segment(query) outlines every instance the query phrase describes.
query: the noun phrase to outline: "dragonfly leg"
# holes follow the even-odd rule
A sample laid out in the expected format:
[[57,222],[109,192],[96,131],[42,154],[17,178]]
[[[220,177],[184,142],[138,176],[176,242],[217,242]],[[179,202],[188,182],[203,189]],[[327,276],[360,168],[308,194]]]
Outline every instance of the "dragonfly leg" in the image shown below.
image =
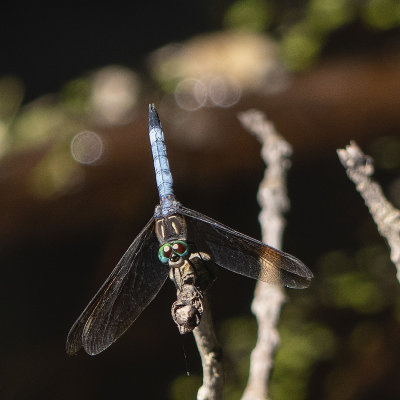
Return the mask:
[[217,267],[215,263],[211,261],[211,257],[207,253],[201,252],[192,253],[190,257],[190,261],[196,271],[196,280],[195,284],[198,289],[204,291],[208,289],[216,279],[215,271]]

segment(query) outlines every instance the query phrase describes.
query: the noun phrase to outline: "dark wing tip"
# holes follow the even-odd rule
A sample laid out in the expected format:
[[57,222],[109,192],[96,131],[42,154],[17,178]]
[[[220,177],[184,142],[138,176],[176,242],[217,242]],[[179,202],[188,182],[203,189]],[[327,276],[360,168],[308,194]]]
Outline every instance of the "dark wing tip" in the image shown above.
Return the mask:
[[82,348],[87,354],[92,355],[96,355],[100,353],[110,346],[113,342],[105,345],[102,343],[100,344],[95,341],[91,340],[91,338],[87,338],[83,337],[79,340],[75,337],[77,335],[69,335],[67,339],[66,348],[66,353],[71,356],[76,355]]
[[291,260],[291,268],[288,270],[286,266],[282,266],[281,273],[286,276],[284,285],[289,288],[300,289],[309,288],[311,281],[314,276],[310,269],[301,261],[295,257],[287,253],[284,253],[286,258]]
[[72,356],[76,355],[79,351],[81,349],[82,345],[79,345],[75,343],[70,343],[67,339],[67,341],[66,345],[65,350],[68,355]]
[[152,104],[149,104],[149,130],[150,130],[157,127],[161,129],[161,123],[157,112],[155,107],[154,103],[150,103]]
[[77,354],[79,350],[80,349],[73,349],[66,347],[66,352],[69,356],[73,356],[77,355]]
[[[311,283],[311,278],[306,278],[296,275],[298,276],[285,276],[284,278],[283,285],[289,288],[294,289],[304,289],[309,287]],[[287,271],[283,271],[283,275],[288,275]]]
[[81,336],[82,335],[81,324],[77,321],[76,321],[70,330],[67,337],[65,350],[68,355],[76,355],[82,347],[82,343]]
[[84,338],[83,347],[84,349],[87,354],[93,356],[100,354],[102,352],[112,345],[116,340],[102,341],[104,340],[98,341],[100,340],[93,340],[93,338],[87,336],[86,341]]
[[306,272],[307,270],[307,275],[304,277],[311,281],[312,278],[313,280],[314,276],[314,275],[308,267],[305,268],[307,268]]

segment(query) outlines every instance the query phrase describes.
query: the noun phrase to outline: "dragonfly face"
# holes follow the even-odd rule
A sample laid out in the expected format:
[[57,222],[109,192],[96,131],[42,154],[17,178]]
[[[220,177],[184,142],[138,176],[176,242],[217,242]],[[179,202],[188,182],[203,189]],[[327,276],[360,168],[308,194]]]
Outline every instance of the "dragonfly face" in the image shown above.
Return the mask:
[[181,264],[181,260],[187,259],[190,255],[189,246],[185,241],[180,240],[176,240],[171,243],[166,243],[162,245],[159,249],[158,257],[160,261],[164,264],[169,264],[170,267],[179,267]]

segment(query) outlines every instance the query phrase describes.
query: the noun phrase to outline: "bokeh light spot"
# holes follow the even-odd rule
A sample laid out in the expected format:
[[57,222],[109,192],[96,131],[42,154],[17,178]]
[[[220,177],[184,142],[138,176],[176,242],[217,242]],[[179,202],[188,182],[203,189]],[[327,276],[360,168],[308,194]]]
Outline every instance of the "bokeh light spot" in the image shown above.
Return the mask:
[[139,79],[134,72],[126,68],[118,66],[110,66],[100,70],[94,75],[92,83],[92,91],[90,101],[90,106],[93,118],[99,123],[112,126],[126,124],[131,120],[133,108],[137,104],[140,88],[140,83]]
[[212,102],[216,105],[222,107],[228,107],[232,106],[238,102],[241,96],[241,88],[234,83],[229,81],[222,76],[217,76],[211,80],[208,86],[209,97]]
[[189,111],[193,111],[198,109],[202,107],[205,103],[207,99],[207,88],[200,80],[194,79],[183,79],[177,86],[174,94],[175,100],[179,107],[185,110]]
[[91,164],[99,160],[103,153],[104,148],[104,144],[102,138],[96,133],[89,131],[85,131],[79,133],[75,135],[71,141],[70,147],[72,156],[77,163],[86,164]]

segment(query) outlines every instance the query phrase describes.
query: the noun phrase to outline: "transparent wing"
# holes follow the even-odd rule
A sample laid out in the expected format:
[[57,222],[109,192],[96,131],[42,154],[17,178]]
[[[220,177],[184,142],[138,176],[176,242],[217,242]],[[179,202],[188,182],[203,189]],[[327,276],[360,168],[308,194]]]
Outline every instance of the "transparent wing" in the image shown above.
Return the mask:
[[220,266],[237,273],[269,283],[283,285],[292,288],[304,288],[308,287],[313,276],[312,272],[299,260],[293,256],[268,246],[257,240],[236,231],[196,211],[188,209],[180,205],[178,211],[186,217],[188,233],[188,241],[195,243],[199,251],[209,252],[213,261]]
[[94,355],[103,351],[119,338],[154,298],[164,283],[169,273],[169,268],[158,261],[158,242],[154,233],[154,218],[153,216],[130,246],[100,289],[73,325],[68,335],[66,346],[67,353],[74,355],[82,346],[88,354]]

